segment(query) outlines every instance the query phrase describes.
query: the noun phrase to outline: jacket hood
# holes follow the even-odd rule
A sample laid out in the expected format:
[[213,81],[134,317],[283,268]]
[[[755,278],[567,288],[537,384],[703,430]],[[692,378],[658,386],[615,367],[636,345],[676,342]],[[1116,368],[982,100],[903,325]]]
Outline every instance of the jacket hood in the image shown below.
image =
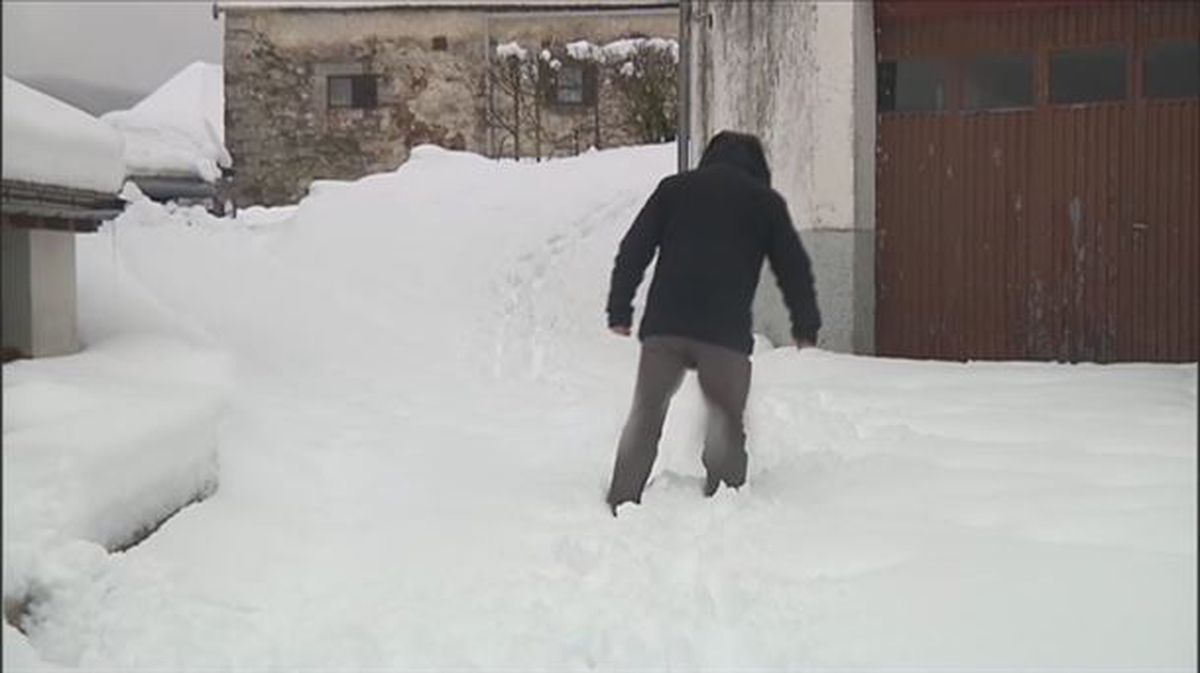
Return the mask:
[[715,164],[722,164],[735,167],[768,186],[770,185],[770,172],[760,140],[754,135],[729,131],[722,131],[712,138],[705,149],[699,164],[701,168]]

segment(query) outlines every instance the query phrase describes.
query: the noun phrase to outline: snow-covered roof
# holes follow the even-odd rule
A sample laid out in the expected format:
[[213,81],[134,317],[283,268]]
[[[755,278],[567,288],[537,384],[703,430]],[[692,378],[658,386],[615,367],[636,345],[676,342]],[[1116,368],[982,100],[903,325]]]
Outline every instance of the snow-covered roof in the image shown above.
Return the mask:
[[107,113],[101,117],[125,137],[125,160],[131,175],[196,177],[214,183],[220,176],[220,168],[231,166],[230,156],[224,145],[224,87],[222,66],[196,62],[186,67],[131,109]]
[[3,179],[116,194],[120,190],[125,178],[122,139],[113,128],[89,114],[5,76],[3,80],[3,142],[2,169]]
[[437,8],[460,9],[551,9],[575,10],[674,7],[678,5],[678,0],[218,0],[217,5],[219,9],[364,9],[387,8]]

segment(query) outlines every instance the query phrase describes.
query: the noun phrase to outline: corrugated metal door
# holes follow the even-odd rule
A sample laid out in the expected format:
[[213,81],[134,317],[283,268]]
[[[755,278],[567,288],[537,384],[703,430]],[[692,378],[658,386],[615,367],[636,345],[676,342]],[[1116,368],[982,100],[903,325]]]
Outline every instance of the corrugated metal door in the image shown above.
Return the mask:
[[1200,72],[1200,4],[1184,2],[1144,3],[1069,2],[1005,10],[1003,3],[986,3],[986,11],[971,10],[971,3],[899,3],[877,7],[880,114],[877,171],[877,345],[882,355],[942,358],[1195,361],[1200,357],[1200,314],[1197,309],[1197,268],[1200,264]]

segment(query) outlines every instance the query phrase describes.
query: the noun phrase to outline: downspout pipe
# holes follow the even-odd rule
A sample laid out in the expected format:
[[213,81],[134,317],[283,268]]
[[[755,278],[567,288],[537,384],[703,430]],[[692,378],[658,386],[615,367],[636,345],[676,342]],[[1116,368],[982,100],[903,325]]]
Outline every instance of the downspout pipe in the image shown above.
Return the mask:
[[681,0],[679,10],[680,63],[678,68],[677,103],[677,168],[680,173],[689,169],[690,123],[691,119],[690,108],[690,93],[691,71],[692,0]]

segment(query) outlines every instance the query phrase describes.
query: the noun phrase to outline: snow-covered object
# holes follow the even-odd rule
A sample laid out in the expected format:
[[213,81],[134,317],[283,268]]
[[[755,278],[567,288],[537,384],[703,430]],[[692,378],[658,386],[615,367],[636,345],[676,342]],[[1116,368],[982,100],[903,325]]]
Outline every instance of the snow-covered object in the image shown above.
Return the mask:
[[679,56],[679,46],[677,40],[669,38],[628,38],[605,44],[600,50],[607,62],[612,62],[632,58],[639,50],[650,50],[668,53],[673,61],[678,62]]
[[509,42],[500,44],[496,47],[496,55],[502,59],[514,58],[518,60],[525,60],[528,56],[528,51],[515,42]]
[[216,484],[216,429],[228,364],[219,356],[161,340],[126,340],[108,343],[68,357],[16,362],[5,366],[3,379],[4,497],[4,541],[29,539],[46,531],[111,547],[129,542],[137,532],[152,525]]
[[4,179],[16,180],[116,194],[124,182],[125,170],[121,137],[111,127],[87,113],[5,76],[3,82],[2,174]]
[[231,167],[231,158],[224,144],[224,87],[222,66],[196,62],[186,67],[131,109],[107,113],[101,117],[125,136],[125,158],[130,175],[198,177],[208,182],[215,182],[221,175],[221,168]]
[[81,332],[87,340],[142,331],[206,340],[231,353],[240,366],[221,446],[221,490],[124,555],[101,558],[80,545],[37,547],[53,586],[31,640],[39,655],[87,670],[339,670],[956,670],[1189,670],[1196,659],[1196,366],[912,362],[758,346],[748,417],[750,475],[744,488],[702,498],[703,403],[691,374],[671,407],[657,465],[643,502],[611,518],[602,499],[633,385],[640,346],[605,330],[603,308],[616,245],[660,179],[675,170],[675,146],[612,149],[544,163],[499,162],[422,145],[399,170],[312,193],[297,209],[246,222],[217,219],[197,210],[134,204],[115,224],[79,241]]
[[677,40],[669,38],[625,38],[608,43],[602,46],[596,45],[586,40],[580,40],[566,44],[567,53],[573,59],[581,61],[589,60],[604,63],[613,63],[632,58],[640,51],[647,50],[659,51],[668,53],[673,61],[678,62],[679,54],[679,49]]
[[581,40],[573,42],[567,43],[565,47],[568,54],[572,59],[579,61],[590,60],[599,61],[603,59],[603,52],[595,45],[585,40]]

